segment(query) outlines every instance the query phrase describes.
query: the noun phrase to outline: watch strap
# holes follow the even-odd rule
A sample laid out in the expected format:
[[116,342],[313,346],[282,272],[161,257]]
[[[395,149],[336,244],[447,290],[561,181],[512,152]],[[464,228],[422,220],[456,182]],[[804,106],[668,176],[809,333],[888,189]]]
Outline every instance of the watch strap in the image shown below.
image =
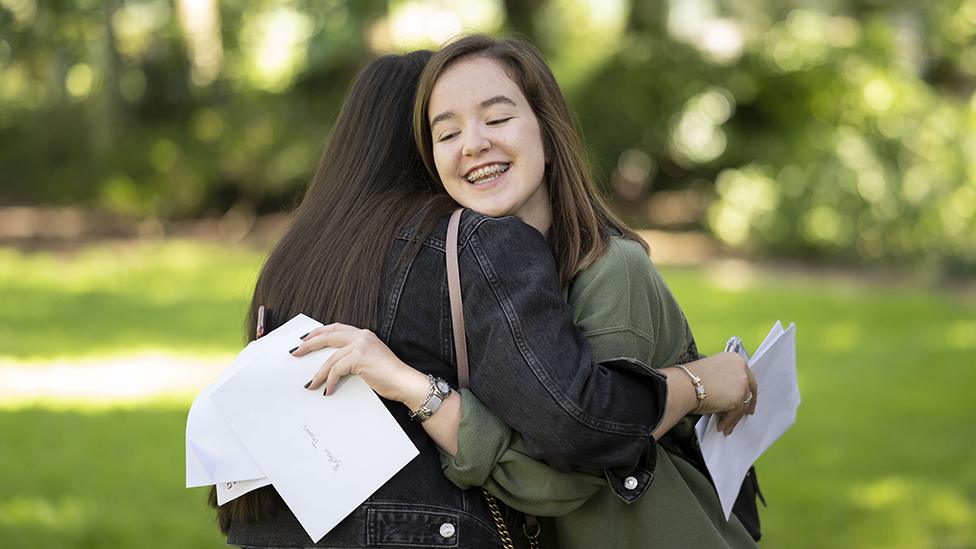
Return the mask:
[[[432,375],[428,374],[429,389],[424,402],[415,410],[409,413],[410,419],[421,423],[427,420],[436,412],[451,393],[450,386],[443,380],[439,378],[434,378]],[[441,391],[438,387],[438,383],[443,383],[447,391]]]

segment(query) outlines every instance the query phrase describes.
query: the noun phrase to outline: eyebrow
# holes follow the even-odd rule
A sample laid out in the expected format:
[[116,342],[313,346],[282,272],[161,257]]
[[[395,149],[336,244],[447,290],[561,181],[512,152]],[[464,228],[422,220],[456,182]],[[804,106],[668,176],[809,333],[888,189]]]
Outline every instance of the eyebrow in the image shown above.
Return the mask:
[[[479,106],[482,110],[497,104],[505,104],[513,106],[517,106],[516,102],[504,95],[498,95],[481,102]],[[445,111],[435,116],[430,123],[430,127],[433,128],[437,123],[455,117],[454,111]]]
[[506,96],[502,95],[498,95],[491,98],[481,102],[480,107],[483,109],[487,108],[496,104],[506,104],[512,106],[517,106],[515,101]]
[[438,123],[445,120],[455,117],[455,113],[452,111],[446,111],[435,116],[431,121],[430,126],[432,128]]

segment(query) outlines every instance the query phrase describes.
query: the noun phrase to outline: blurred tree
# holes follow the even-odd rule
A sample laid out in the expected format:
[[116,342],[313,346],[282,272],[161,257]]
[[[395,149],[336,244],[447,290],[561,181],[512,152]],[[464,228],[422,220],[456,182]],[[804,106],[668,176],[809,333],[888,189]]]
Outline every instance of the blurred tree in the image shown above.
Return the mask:
[[[4,167],[0,200],[6,202],[79,203],[132,213],[177,217],[224,210],[240,204],[266,212],[289,206],[312,169],[350,78],[370,55],[365,32],[385,8],[385,2],[225,2],[115,1],[101,5],[80,0],[60,3],[4,2],[0,12],[0,99],[0,162]],[[200,5],[214,9],[209,24],[201,24]],[[207,76],[204,61],[219,62],[218,71]]]
[[707,228],[730,245],[754,252],[879,260],[914,260],[967,271],[976,267],[976,0],[934,0],[929,3],[825,0],[805,2],[690,0],[464,0],[460,5],[414,0],[206,0],[67,0],[60,2],[0,0],[0,203],[80,204],[166,219],[223,212],[235,206],[262,212],[290,207],[307,181],[349,81],[366,59],[380,51],[434,46],[450,34],[465,29],[520,32],[540,44],[576,109],[593,157],[619,208],[638,223]]
[[546,2],[546,0],[504,0],[504,5],[510,32],[520,35],[534,41],[538,41],[537,18],[540,10]]
[[972,269],[976,264],[976,99],[973,95],[976,71],[976,2],[955,0],[928,4],[859,2],[792,5],[765,1],[722,3],[706,0],[671,1],[663,14],[657,2],[635,2],[618,53],[572,94],[597,164],[608,175],[614,192],[632,206],[626,211],[639,218],[646,213],[639,208],[651,191],[693,188],[713,198],[706,225],[725,242],[753,251],[888,260],[924,259],[950,269]]

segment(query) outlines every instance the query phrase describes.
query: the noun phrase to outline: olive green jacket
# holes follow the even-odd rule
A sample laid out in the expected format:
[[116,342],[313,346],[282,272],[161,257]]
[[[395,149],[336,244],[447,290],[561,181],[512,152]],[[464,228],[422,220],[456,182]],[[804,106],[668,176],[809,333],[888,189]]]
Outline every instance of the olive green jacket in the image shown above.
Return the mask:
[[[698,470],[682,459],[670,455],[658,444],[655,477],[644,496],[629,505],[615,495],[599,471],[560,472],[526,455],[520,436],[499,420],[469,390],[462,390],[461,420],[457,456],[442,455],[442,466],[447,477],[461,488],[484,486],[511,507],[543,517],[555,517],[542,523],[546,546],[555,546],[553,533],[563,549],[674,547],[757,547],[735,515],[725,521],[714,487]],[[635,359],[646,368],[661,368],[685,361],[696,347],[682,310],[639,243],[615,237],[604,256],[577,276],[569,290],[568,299],[574,310],[575,320],[592,347],[594,362],[623,356]],[[687,418],[677,428],[688,431],[694,420]]]

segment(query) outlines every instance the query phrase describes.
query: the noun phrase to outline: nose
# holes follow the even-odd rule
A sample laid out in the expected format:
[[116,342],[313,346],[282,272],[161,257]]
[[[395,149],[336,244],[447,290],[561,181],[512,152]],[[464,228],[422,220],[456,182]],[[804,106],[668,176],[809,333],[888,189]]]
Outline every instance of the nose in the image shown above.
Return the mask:
[[491,148],[491,143],[486,136],[481,133],[477,127],[475,127],[463,133],[464,139],[462,147],[462,154],[467,157],[473,157],[485,152]]

